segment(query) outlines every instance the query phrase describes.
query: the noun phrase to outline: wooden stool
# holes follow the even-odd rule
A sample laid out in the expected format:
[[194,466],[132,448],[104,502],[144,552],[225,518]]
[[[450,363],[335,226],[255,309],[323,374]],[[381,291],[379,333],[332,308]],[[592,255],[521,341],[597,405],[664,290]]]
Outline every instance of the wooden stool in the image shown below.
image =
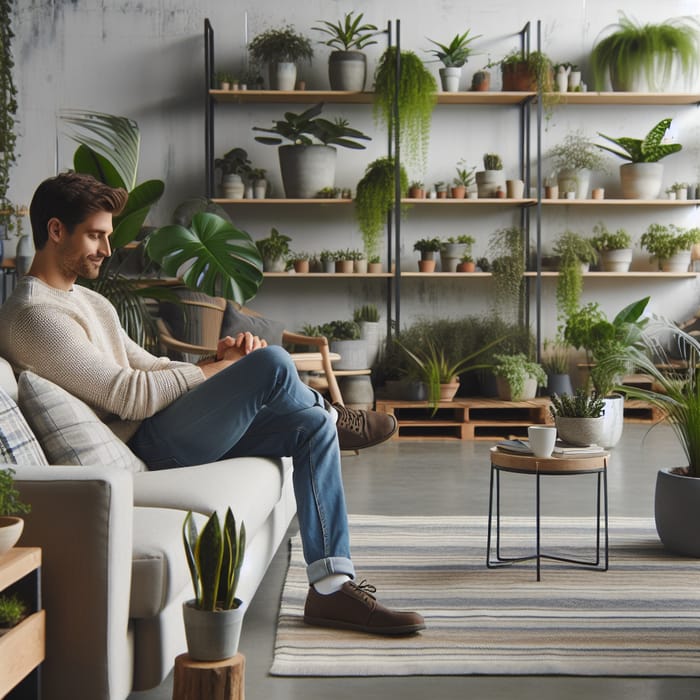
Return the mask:
[[198,661],[192,660],[186,652],[176,657],[174,671],[173,700],[244,700],[245,666],[245,658],[240,652],[231,658],[212,662]]

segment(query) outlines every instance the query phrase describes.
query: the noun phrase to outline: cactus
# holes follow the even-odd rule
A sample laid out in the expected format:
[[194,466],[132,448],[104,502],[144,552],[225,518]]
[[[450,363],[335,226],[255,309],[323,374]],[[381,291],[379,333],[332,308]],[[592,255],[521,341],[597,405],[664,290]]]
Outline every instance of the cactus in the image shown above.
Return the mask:
[[191,510],[187,513],[183,526],[183,541],[196,599],[196,607],[202,610],[231,609],[239,606],[235,596],[244,555],[246,538],[245,526],[242,521],[239,534],[237,537],[235,518],[228,507],[222,529],[216,512],[211,514],[200,534],[194,521]]
[[484,166],[485,170],[502,170],[503,166],[502,161],[499,155],[487,153],[483,158]]
[[665,157],[682,149],[681,144],[674,143],[670,144],[662,144],[661,142],[672,121],[672,118],[665,118],[653,127],[643,139],[624,137],[614,138],[598,132],[601,137],[623,149],[626,153],[621,152],[605,145],[596,144],[598,147],[633,163],[649,162],[656,162]]

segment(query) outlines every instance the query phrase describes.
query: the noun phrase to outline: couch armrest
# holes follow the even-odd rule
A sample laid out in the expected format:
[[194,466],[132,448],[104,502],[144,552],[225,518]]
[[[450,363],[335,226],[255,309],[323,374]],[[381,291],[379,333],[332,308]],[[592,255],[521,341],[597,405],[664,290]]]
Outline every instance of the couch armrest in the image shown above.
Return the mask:
[[43,699],[84,698],[114,700],[127,698],[132,686],[132,653],[128,619],[132,560],[133,490],[132,475],[124,470],[104,467],[17,467],[15,479],[23,500],[31,505],[33,511],[25,517],[25,528],[19,543],[23,546],[40,546],[42,550],[42,596],[47,618],[46,657],[42,670]]

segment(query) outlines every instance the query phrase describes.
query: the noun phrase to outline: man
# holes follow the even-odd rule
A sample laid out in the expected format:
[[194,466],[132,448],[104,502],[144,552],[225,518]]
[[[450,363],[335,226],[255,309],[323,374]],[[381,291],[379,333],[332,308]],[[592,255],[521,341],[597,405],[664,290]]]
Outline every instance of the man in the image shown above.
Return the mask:
[[39,184],[29,208],[36,254],[29,271],[0,310],[0,352],[19,370],[30,369],[59,385],[90,405],[151,469],[173,468],[240,456],[293,457],[297,513],[310,586],[303,616],[308,624],[359,630],[379,634],[408,634],[424,628],[423,618],[416,613],[388,610],[373,597],[374,587],[355,584],[340,466],[339,431],[356,446],[380,442],[395,432],[396,422],[373,412],[355,412],[340,407],[339,428],[334,424],[338,413],[316,392],[301,382],[288,353],[248,333],[220,340],[215,359],[197,366],[152,356],[127,337],[111,304],[104,297],[76,284],[77,277],[95,279],[105,258],[109,256],[113,214],[118,214],[126,204],[127,192],[106,186],[86,174],[64,173]]

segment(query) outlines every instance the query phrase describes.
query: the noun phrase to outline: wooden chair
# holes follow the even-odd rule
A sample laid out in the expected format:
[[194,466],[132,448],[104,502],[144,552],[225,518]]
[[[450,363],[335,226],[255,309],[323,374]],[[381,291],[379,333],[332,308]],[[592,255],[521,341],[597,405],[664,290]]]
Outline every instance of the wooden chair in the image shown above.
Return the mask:
[[[162,319],[158,320],[160,341],[165,351],[173,350],[195,358],[213,354],[221,335],[221,328],[227,303],[224,298],[211,297],[206,300],[183,299],[179,302],[184,306],[187,323],[187,334],[192,342],[182,340],[174,337],[169,327]],[[320,372],[325,378],[325,383],[309,382],[315,388],[321,391],[327,389],[331,402],[343,404],[343,399],[331,363],[340,359],[340,355],[330,352],[327,338],[323,336],[309,336],[284,330],[282,336],[283,343],[313,347],[317,348],[317,352],[306,352],[290,353],[298,372]],[[260,318],[262,316],[251,310],[237,305],[238,310],[248,316]]]

